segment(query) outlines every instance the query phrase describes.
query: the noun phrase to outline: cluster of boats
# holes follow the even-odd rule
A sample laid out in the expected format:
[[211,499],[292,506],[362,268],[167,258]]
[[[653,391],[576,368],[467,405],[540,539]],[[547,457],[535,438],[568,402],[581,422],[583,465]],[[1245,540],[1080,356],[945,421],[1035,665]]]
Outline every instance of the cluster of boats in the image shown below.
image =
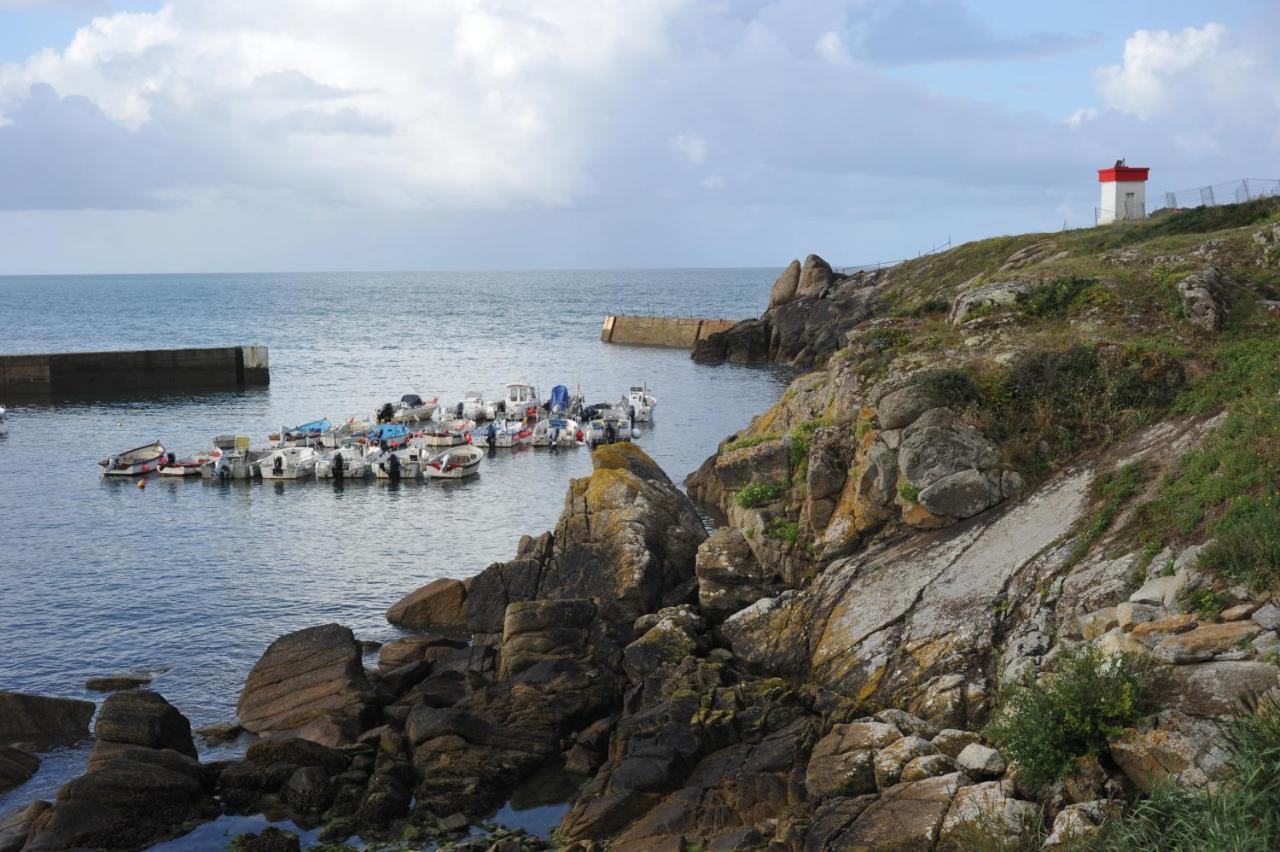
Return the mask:
[[485,454],[480,445],[492,450],[525,446],[557,448],[627,441],[640,436],[634,424],[651,421],[657,401],[644,386],[634,386],[615,403],[585,404],[580,393],[571,395],[565,385],[555,385],[549,398],[542,402],[534,385],[511,382],[504,397],[491,403],[473,391],[455,405],[444,407],[438,399],[409,394],[381,406],[369,421],[352,417],[338,427],[327,419],[314,420],[270,435],[266,448],[253,448],[249,436],[219,435],[210,451],[179,459],[158,441],[114,455],[99,462],[105,476],[136,477],[154,473],[174,477],[199,477],[220,481],[248,479],[285,480],[309,478],[357,479],[372,476],[382,479],[461,479],[475,474]]

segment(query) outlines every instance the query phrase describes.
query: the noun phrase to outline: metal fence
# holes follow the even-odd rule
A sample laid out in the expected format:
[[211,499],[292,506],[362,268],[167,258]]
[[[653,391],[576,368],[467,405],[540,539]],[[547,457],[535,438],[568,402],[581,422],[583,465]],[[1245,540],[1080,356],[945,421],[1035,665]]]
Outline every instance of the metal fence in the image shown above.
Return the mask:
[[833,267],[833,272],[839,277],[846,277],[861,272],[870,271],[892,267],[904,262],[948,250],[952,247],[952,241],[949,236],[947,241],[928,250],[919,252],[915,258],[906,258],[888,261],[879,261],[875,263],[840,267]]
[[[1212,206],[1245,202],[1255,199],[1280,195],[1280,179],[1243,178],[1239,180],[1224,182],[1206,186],[1164,192],[1161,200],[1147,199],[1144,212],[1148,217],[1159,209],[1186,209],[1204,206]],[[1103,215],[1116,212],[1095,206],[1095,226]],[[1126,211],[1125,219],[1133,219],[1132,211]]]

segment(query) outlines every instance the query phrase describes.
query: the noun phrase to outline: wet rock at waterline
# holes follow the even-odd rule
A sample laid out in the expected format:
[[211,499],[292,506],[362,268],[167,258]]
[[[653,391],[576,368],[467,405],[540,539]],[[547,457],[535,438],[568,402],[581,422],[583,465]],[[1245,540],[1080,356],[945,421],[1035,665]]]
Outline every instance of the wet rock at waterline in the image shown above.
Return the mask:
[[28,742],[45,743],[73,742],[88,736],[88,726],[96,706],[91,702],[73,699],[57,698],[14,692],[0,692],[0,743]]
[[371,690],[363,669],[361,648],[350,630],[336,623],[303,629],[286,635],[272,643],[250,673],[237,706],[240,724],[248,731],[259,734],[289,732],[335,746],[354,741],[369,718],[372,704]]
[[387,612],[386,618],[391,624],[413,630],[466,630],[466,585],[461,581],[442,577],[416,590],[395,603]]

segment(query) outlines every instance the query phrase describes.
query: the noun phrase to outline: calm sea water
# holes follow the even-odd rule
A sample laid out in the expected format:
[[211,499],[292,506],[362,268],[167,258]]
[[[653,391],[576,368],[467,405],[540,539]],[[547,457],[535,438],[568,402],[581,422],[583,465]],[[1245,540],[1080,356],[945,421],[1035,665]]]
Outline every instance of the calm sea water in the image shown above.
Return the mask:
[[[105,481],[96,460],[157,438],[180,453],[208,448],[214,434],[237,432],[264,443],[267,432],[324,416],[341,422],[410,391],[454,402],[473,387],[497,397],[509,381],[579,386],[590,401],[614,400],[631,383],[647,382],[660,402],[639,443],[678,481],[697,467],[721,439],[776,399],[788,377],[774,370],[695,366],[684,351],[604,345],[598,339],[604,313],[633,311],[735,318],[757,314],[766,300],[774,270],[559,271],[555,272],[123,276],[0,278],[0,352],[13,353],[265,343],[270,348],[271,386],[265,389],[169,396],[61,400],[48,405],[10,402],[10,431],[0,445],[0,689],[99,699],[82,688],[85,678],[119,672],[162,671],[152,684],[198,725],[230,720],[246,673],[268,644],[284,632],[333,620],[349,625],[360,638],[394,639],[383,613],[398,597],[437,577],[466,577],[513,555],[518,536],[553,527],[569,480],[591,470],[587,450],[498,452],[473,480],[449,484],[304,482],[207,484],[202,481]],[[82,768],[87,746],[50,753],[36,778],[0,799],[0,811],[52,792]]]

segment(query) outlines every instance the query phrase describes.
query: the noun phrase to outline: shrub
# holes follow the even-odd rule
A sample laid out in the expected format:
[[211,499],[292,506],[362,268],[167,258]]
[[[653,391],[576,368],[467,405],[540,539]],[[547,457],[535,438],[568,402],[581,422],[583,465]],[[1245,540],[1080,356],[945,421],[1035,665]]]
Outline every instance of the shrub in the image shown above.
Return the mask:
[[1226,776],[1214,789],[1167,783],[1156,788],[1151,797],[1136,804],[1123,819],[1109,824],[1104,848],[1118,852],[1156,849],[1174,852],[1201,852],[1205,850],[1231,850],[1235,852],[1262,852],[1275,849],[1280,833],[1280,707],[1274,699],[1267,699],[1225,726],[1227,751]]
[[794,520],[783,518],[779,518],[770,523],[765,532],[769,537],[785,541],[791,543],[795,543],[798,538],[799,529],[798,522]]
[[966,371],[950,368],[941,368],[921,372],[911,379],[911,386],[924,388],[937,405],[958,407],[981,398],[981,392],[974,380]]
[[884,352],[901,346],[909,342],[911,338],[907,332],[899,329],[882,328],[869,331],[859,336],[858,341],[862,346],[875,352]]
[[986,728],[986,735],[1001,748],[1006,757],[1018,762],[1031,786],[1042,787],[1067,775],[1079,757],[1102,754],[1125,727],[1135,724],[1140,715],[1143,679],[1132,660],[1124,656],[1107,658],[1091,644],[1061,655],[1053,672],[1038,684],[1032,678],[1012,688],[1002,700],[994,721]]
[[1071,308],[1098,298],[1100,293],[1104,292],[1096,279],[1075,277],[1069,277],[1050,282],[1042,282],[1029,291],[1018,296],[1017,305],[1026,314],[1036,317],[1046,317],[1061,316],[1069,312]]
[[906,481],[902,481],[899,486],[899,494],[905,500],[912,503],[918,503],[920,489],[916,486]]
[[741,489],[734,498],[737,505],[745,509],[753,508],[777,500],[784,492],[786,487],[775,483],[757,483],[753,482]]

